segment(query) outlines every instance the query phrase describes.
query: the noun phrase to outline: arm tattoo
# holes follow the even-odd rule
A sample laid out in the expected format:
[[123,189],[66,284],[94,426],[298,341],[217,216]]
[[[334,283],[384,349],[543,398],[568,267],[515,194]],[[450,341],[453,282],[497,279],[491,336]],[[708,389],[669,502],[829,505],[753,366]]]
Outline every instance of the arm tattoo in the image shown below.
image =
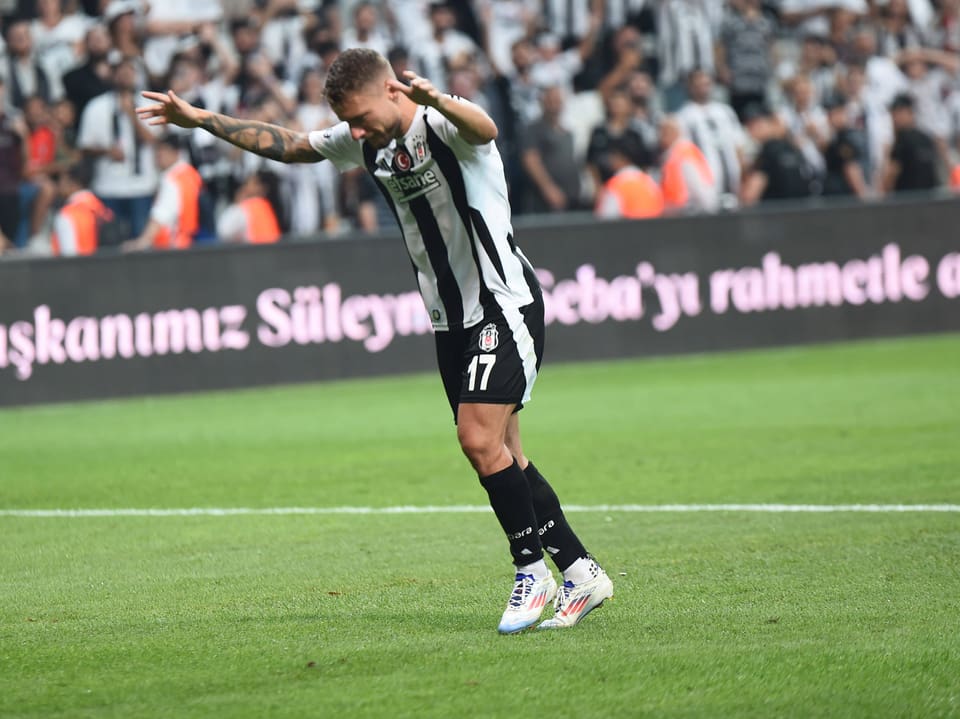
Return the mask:
[[305,133],[299,133],[274,125],[257,121],[242,120],[215,113],[206,117],[200,122],[200,126],[212,134],[227,141],[236,146],[267,158],[284,162],[315,162],[324,158],[310,145]]

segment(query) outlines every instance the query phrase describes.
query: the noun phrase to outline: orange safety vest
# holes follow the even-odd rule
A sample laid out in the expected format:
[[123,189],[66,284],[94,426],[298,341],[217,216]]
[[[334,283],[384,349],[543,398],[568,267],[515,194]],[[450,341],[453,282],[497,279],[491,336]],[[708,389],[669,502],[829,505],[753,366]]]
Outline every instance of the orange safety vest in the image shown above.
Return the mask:
[[624,218],[636,219],[657,217],[663,214],[664,208],[664,200],[662,190],[648,174],[637,168],[628,167],[618,172],[605,183],[603,191],[617,198],[620,210],[620,216]]
[[[78,255],[90,255],[95,253],[98,247],[100,222],[112,221],[114,216],[111,210],[106,207],[90,190],[84,190],[74,194],[60,212],[66,218],[73,228],[76,242]],[[61,250],[58,237],[55,232],[51,238],[53,254],[57,256],[61,255]]]
[[176,234],[171,238],[170,227],[161,227],[154,239],[154,248],[159,249],[184,249],[190,246],[199,228],[199,197],[203,182],[201,176],[193,166],[185,162],[179,162],[168,170],[166,178],[176,186],[180,202],[180,215],[177,219]]
[[950,187],[955,191],[960,191],[960,164],[956,164],[952,169],[950,176]]
[[679,139],[671,147],[668,152],[662,168],[661,184],[666,207],[674,209],[685,207],[689,199],[689,192],[683,176],[683,164],[689,162],[693,164],[703,181],[707,184],[714,184],[714,179],[712,171],[702,151],[691,141],[684,139]]
[[247,230],[247,241],[254,244],[276,243],[281,235],[279,224],[272,206],[266,198],[260,197],[252,197],[240,202],[239,206],[243,211],[246,218]]

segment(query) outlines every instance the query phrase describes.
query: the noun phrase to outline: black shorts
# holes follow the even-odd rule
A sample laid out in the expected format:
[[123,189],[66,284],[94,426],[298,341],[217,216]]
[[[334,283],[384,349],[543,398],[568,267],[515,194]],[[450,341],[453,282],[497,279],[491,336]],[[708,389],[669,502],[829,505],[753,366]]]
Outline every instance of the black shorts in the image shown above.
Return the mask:
[[435,336],[438,364],[445,391],[456,421],[459,403],[515,404],[517,412],[528,401],[542,360],[544,345],[544,310],[542,298],[536,294],[534,302],[518,310],[508,310],[501,314],[486,318],[475,326],[459,330],[437,332]]

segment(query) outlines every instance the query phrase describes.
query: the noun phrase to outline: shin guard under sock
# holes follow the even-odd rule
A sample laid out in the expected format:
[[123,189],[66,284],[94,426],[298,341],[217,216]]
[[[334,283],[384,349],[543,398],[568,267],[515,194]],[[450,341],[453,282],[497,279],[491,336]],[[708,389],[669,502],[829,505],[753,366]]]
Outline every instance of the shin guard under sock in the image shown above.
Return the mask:
[[511,554],[515,565],[519,566],[528,565],[541,559],[543,554],[537,530],[537,516],[534,510],[529,484],[518,463],[514,460],[513,464],[505,469],[488,476],[479,478],[481,483],[488,493],[490,503],[509,541]]
[[542,547],[547,551],[560,571],[564,571],[579,558],[589,556],[580,540],[570,527],[563,513],[558,497],[547,481],[539,472],[531,461],[524,472],[530,491],[538,525],[538,532]]

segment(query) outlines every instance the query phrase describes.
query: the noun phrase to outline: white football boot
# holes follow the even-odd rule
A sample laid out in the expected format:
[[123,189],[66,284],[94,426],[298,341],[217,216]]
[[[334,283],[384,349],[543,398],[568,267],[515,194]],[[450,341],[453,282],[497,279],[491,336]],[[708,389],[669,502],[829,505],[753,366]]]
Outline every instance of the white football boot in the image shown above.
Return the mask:
[[518,572],[515,578],[515,585],[498,627],[498,631],[503,634],[510,634],[519,632],[535,624],[539,619],[545,606],[554,599],[557,593],[557,583],[551,574],[540,580],[535,580],[532,574],[526,574]]
[[613,583],[601,567],[592,560],[590,570],[593,576],[588,580],[575,584],[570,581],[565,581],[556,595],[554,617],[546,620],[539,625],[537,629],[550,629],[571,627],[575,625],[591,611],[613,596]]

